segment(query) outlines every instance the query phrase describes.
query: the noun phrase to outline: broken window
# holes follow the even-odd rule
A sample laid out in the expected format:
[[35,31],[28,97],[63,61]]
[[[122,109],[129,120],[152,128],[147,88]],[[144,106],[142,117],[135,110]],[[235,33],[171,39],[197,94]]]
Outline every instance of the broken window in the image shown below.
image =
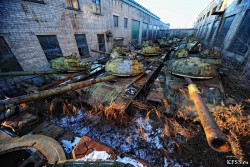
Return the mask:
[[86,37],[86,35],[84,34],[76,34],[75,36],[78,48],[78,49],[80,56],[89,56],[89,51],[87,42]]
[[77,9],[78,10],[79,9],[79,5],[78,0],[66,0],[67,6],[68,8]]
[[101,51],[105,52],[106,50],[105,45],[105,41],[104,34],[97,34],[99,49],[99,51]]
[[134,44],[138,44],[139,40],[139,34],[140,26],[140,22],[136,20],[132,20],[132,38],[131,42]]
[[248,10],[240,26],[235,35],[229,48],[229,51],[242,55],[246,54],[250,46],[250,14],[250,10]]
[[234,19],[235,15],[231,15],[233,16],[230,16],[224,19],[223,25],[222,26],[215,39],[215,45],[220,47],[220,45],[221,47],[223,43],[228,31],[229,30],[232,23]]
[[62,55],[62,53],[57,39],[56,35],[38,35],[37,37],[46,56],[49,61],[56,58],[57,56]]
[[101,14],[101,4],[100,0],[92,0],[93,8],[93,12],[97,14]]
[[118,27],[118,16],[113,15],[113,19],[114,27]]
[[128,18],[124,18],[124,28],[127,28],[128,24]]
[[142,26],[142,41],[146,41],[147,39],[148,23],[147,25],[147,23],[143,23]]
[[16,58],[13,54],[5,41],[3,37],[0,37],[0,72],[18,71],[19,71],[23,70],[22,69],[19,63]]

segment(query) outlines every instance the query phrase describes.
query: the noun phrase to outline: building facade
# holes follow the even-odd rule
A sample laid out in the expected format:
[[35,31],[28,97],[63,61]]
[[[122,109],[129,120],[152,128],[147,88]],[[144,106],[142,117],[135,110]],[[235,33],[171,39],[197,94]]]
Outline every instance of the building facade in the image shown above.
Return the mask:
[[[229,58],[234,58],[240,62],[246,62],[249,58],[250,52],[249,47],[250,49],[250,0],[213,0],[199,15],[195,24],[195,28],[197,29],[196,36],[206,45],[210,47],[215,46],[221,48],[225,56]],[[247,65],[250,66],[250,64]]]
[[116,37],[123,37],[125,45],[130,41],[133,43],[140,43],[146,40],[155,39],[163,35],[170,25],[161,22],[161,19],[139,4],[132,0],[59,0],[55,1],[47,0],[10,0],[8,1],[0,0],[0,45],[1,49],[0,54],[0,72],[16,71],[21,70],[27,71],[46,70],[50,68],[49,60],[53,59],[58,55],[68,55],[75,52],[83,58],[90,56],[96,57],[98,55],[90,50],[92,49],[106,51],[110,51],[113,45],[113,42]]

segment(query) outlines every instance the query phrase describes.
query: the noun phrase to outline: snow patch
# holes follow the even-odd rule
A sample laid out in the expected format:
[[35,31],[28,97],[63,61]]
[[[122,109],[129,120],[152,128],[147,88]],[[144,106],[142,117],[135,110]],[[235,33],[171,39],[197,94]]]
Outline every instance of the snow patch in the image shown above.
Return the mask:
[[135,167],[144,167],[143,164],[142,164],[138,161],[135,160],[128,157],[124,157],[122,158],[118,156],[117,158],[119,158],[115,161],[121,162],[126,164],[130,164],[134,166]]
[[65,152],[68,154],[72,152],[74,146],[79,142],[80,138],[79,137],[75,137],[73,142],[67,140],[63,140],[62,139],[61,144]]
[[89,154],[82,158],[76,160],[79,161],[87,161],[92,160],[90,161],[101,160],[108,160],[108,157],[109,159],[111,155],[104,151],[93,151],[93,152]]
[[136,121],[138,125],[139,126],[140,126],[145,130],[144,134],[146,137],[147,142],[152,143],[150,144],[154,144],[154,146],[155,146],[159,149],[161,149],[163,147],[161,143],[160,145],[160,141],[158,135],[159,134],[163,131],[160,128],[155,131],[153,131],[153,128],[149,121],[145,122],[146,121],[141,118],[141,117],[136,120]]
[[177,167],[181,167],[181,165],[179,163],[175,162],[172,160],[171,159],[169,163],[167,159],[167,158],[164,157],[164,167],[169,167],[170,166]]

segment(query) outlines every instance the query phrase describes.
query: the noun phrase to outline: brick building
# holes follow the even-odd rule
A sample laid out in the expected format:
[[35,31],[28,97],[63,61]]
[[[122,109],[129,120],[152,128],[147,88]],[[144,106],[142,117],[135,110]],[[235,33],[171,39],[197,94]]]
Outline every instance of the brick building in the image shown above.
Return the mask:
[[[206,45],[210,46],[215,46],[221,48],[225,56],[229,58],[234,58],[242,63],[246,62],[249,58],[250,53],[249,49],[250,45],[250,0],[213,0],[199,15],[196,22],[195,27],[197,29],[196,36]],[[250,65],[248,62],[248,68]]]
[[154,39],[163,35],[170,25],[161,22],[161,19],[139,4],[132,0],[59,0],[55,1],[47,0],[10,0],[8,1],[0,0],[0,45],[1,49],[0,54],[0,72],[23,70],[25,71],[32,70],[45,70],[49,69],[49,65],[48,60],[54,59],[56,55],[67,55],[75,52],[83,58],[90,56],[98,56],[89,49],[108,51],[112,48],[113,42],[115,37],[123,37],[126,45],[130,40],[134,43],[140,43],[145,40]]

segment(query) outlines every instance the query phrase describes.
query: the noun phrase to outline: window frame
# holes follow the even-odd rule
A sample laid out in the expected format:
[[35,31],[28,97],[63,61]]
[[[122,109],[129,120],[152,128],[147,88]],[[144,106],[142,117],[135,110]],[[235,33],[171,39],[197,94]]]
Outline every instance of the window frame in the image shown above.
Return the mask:
[[[136,20],[132,19],[131,26],[131,43],[136,44],[138,44],[140,41],[139,42],[140,38],[140,30],[141,22],[138,20]],[[135,24],[139,23],[138,24],[138,25]],[[137,31],[138,29],[138,33]]]
[[[83,57],[89,57],[90,56],[89,51],[87,40],[86,34],[74,34],[77,46],[79,53],[80,56]],[[80,49],[86,49],[87,50],[87,54],[86,55],[82,55]],[[83,36],[84,42],[82,43],[78,43],[81,41],[78,41],[77,35],[78,37]]]
[[[102,10],[101,9],[101,0],[92,0],[92,6],[93,12],[94,14],[101,15]],[[95,7],[96,10],[98,8],[96,7],[99,6],[100,11],[98,12],[96,11],[98,10],[94,11],[94,5]],[[98,5],[97,4],[96,2],[99,1],[99,5]]]
[[[236,15],[234,14],[229,16],[228,16],[223,19],[223,22],[219,28],[219,32],[218,30],[216,36],[214,43],[215,46],[219,47],[223,47],[224,41],[231,27]],[[225,27],[224,27],[228,20],[231,19],[232,17],[232,22],[230,24],[226,33],[224,31]]]
[[[119,27],[119,16],[115,15],[113,15],[113,25],[115,28]],[[117,18],[117,20],[114,19]]]
[[[245,13],[243,19],[241,20],[241,24],[240,22],[238,29],[237,27],[237,30],[234,35],[233,38],[230,43],[229,48],[228,46],[227,51],[238,54],[242,56],[243,56],[248,52],[249,52],[249,47],[246,52],[246,53],[240,52],[238,50],[236,51],[231,48],[236,42],[236,40],[240,40],[238,39],[240,38],[236,39],[238,38],[236,36],[238,35],[242,25],[243,24],[245,19],[246,19],[247,14],[249,14],[250,16],[250,9],[248,9]],[[240,43],[244,45],[245,43],[243,41],[239,41],[242,42]],[[249,15],[248,17],[250,17]]]
[[[105,38],[105,34],[97,34],[97,38],[98,46],[99,51],[103,51],[106,52],[106,45]],[[100,42],[99,37],[99,36],[103,36],[103,39],[104,43],[102,42]],[[104,45],[104,50],[101,50],[101,45]]]
[[[1,60],[0,58],[0,63],[1,67],[0,68],[0,72],[4,72],[19,71],[23,71],[23,69],[16,57],[11,50],[9,46],[5,40],[3,36],[0,36],[1,44],[2,42],[3,46],[0,45],[1,49],[1,51],[4,51],[4,47],[5,49],[8,53],[7,54],[3,54],[3,57],[5,57],[5,58],[2,58],[0,53]],[[8,55],[7,58],[6,58],[6,55]],[[2,63],[4,64],[2,67]],[[6,69],[7,66],[7,71]],[[4,53],[6,53],[5,51]]]
[[[124,28],[128,28],[128,18],[124,17]],[[126,20],[126,21],[125,22],[125,20]],[[126,23],[126,24],[125,25],[125,23]]]
[[67,0],[66,0],[67,9],[73,10],[80,11],[80,9],[79,0],[75,0],[77,1],[77,4],[78,8],[75,8],[73,4],[72,0],[68,0],[70,3],[70,6],[67,1]]
[[148,39],[148,23],[144,22],[142,24],[142,29],[141,36],[142,42],[145,41],[149,40]]
[[[61,50],[59,42],[56,35],[37,35],[37,38],[44,53],[48,61],[55,59],[57,56],[58,55],[63,55],[62,52],[62,50]],[[50,48],[48,49],[43,47],[46,45],[43,44],[41,44],[42,39],[39,37],[46,37],[47,43]],[[52,47],[50,46],[54,46],[52,45],[52,41],[51,43],[49,39],[48,41],[48,37],[55,37],[55,41],[54,42],[56,43],[53,43],[59,46],[55,48]],[[51,53],[57,52],[57,55],[48,55],[49,52],[53,52]]]

